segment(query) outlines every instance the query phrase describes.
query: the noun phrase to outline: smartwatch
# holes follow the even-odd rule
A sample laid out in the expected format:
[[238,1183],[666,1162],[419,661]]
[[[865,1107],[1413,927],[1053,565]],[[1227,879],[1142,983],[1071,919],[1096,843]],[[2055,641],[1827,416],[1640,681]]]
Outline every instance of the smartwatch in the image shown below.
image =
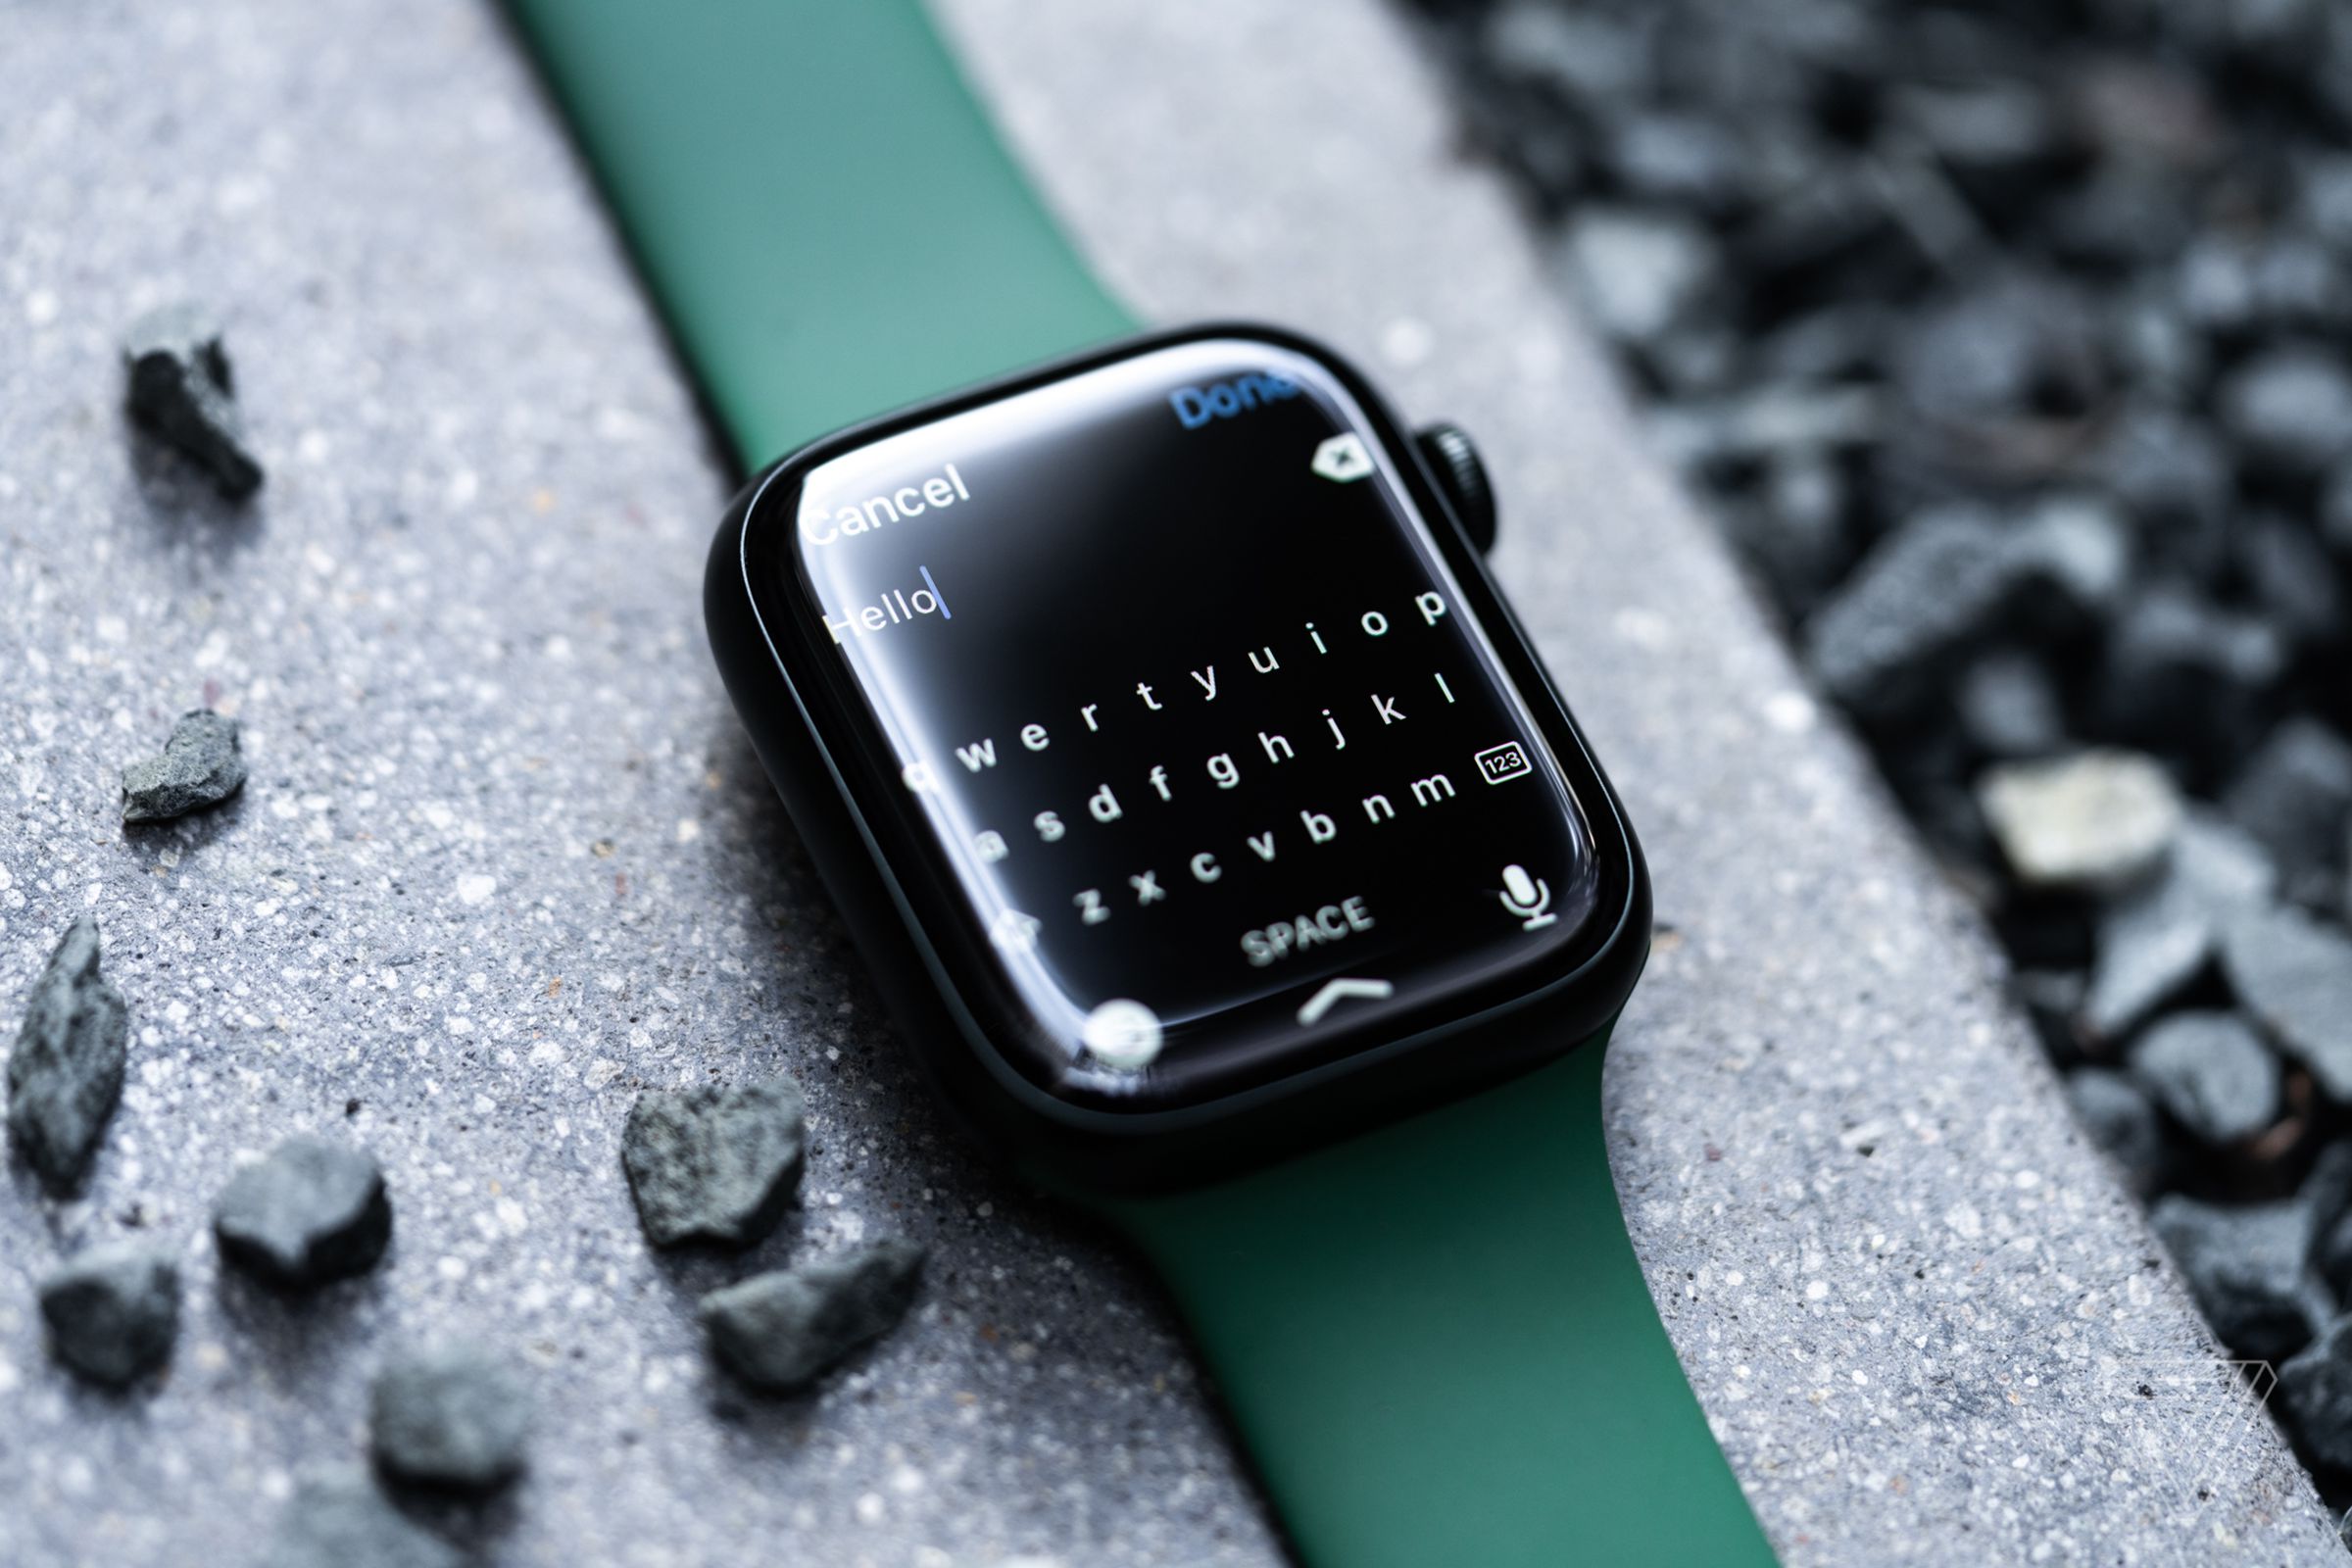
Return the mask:
[[1648,951],[1648,880],[1624,809],[1483,563],[1494,509],[1476,454],[1458,430],[1408,431],[1357,368],[1294,331],[1231,322],[1138,335],[1026,189],[914,2],[513,0],[512,9],[613,206],[679,348],[752,478],[717,531],[704,607],[717,666],[760,757],[945,1104],[998,1157],[1125,1231],[1167,1284],[1298,1558],[1319,1568],[1431,1564],[1765,1564],[1773,1557],[1681,1371],[1624,1230],[1603,1143],[1599,1088],[1605,1040]]

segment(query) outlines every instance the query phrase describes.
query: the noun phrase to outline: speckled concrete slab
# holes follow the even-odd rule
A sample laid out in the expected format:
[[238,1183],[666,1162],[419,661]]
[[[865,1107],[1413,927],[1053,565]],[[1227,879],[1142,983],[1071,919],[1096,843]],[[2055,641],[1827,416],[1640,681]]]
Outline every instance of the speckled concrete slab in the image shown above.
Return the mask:
[[[0,20],[0,1030],[63,924],[94,908],[135,1017],[129,1086],[85,1198],[56,1206],[20,1171],[0,1180],[0,1563],[240,1562],[298,1473],[361,1454],[369,1374],[401,1330],[477,1329],[512,1342],[539,1387],[532,1471],[506,1501],[438,1522],[509,1564],[724,1564],[754,1548],[839,1563],[1269,1563],[1279,1555],[1157,1298],[1101,1238],[970,1158],[927,1102],[716,687],[696,621],[700,554],[727,487],[610,233],[495,18],[460,0],[388,7],[222,0],[194,10],[16,4]],[[1711,542],[1638,451],[1590,349],[1553,312],[1526,239],[1489,182],[1452,162],[1438,98],[1396,19],[1368,6],[953,1],[946,17],[1088,245],[1154,315],[1261,312],[1327,334],[1386,368],[1410,412],[1470,420],[1504,479],[1506,574],[1638,812],[1671,924],[1612,1068],[1612,1135],[1638,1245],[1732,1457],[1789,1562],[2326,1560],[2329,1528],[2266,1426],[2212,1441],[2234,1407],[2194,1375],[2212,1349],[2127,1204],[2071,1129],[2028,1041],[1995,1002],[1989,957],[1797,688]],[[808,1086],[813,1142],[803,1212],[741,1264],[653,1257],[637,1234],[614,1146],[635,1090],[786,1069]],[[699,1291],[787,1256],[894,1232],[936,1249],[917,1318],[815,1399],[754,1401],[707,1370],[690,1312]],[[203,1229],[207,1202],[243,1157],[306,1129],[360,1139],[385,1161],[398,1226],[384,1266],[296,1307],[221,1274]],[[221,310],[268,488],[243,512],[123,435],[112,334],[143,308],[187,293]],[[71,1384],[43,1355],[31,1283],[71,1250],[130,1233],[175,1249],[188,1292],[179,1355],[160,1390],[109,1399]],[[242,718],[252,782],[219,813],[125,836],[116,820],[116,771],[203,701]]]

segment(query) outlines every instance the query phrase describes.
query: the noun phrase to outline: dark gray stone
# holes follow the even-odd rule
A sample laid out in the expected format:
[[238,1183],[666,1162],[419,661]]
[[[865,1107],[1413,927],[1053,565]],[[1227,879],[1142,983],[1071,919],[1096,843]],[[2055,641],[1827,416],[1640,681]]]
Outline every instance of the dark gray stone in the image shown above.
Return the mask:
[[1600,330],[1622,344],[1652,344],[1687,316],[1715,273],[1714,243],[1698,225],[1669,214],[1646,210],[1594,206],[1581,210],[1563,234],[1562,267]]
[[1693,400],[1660,409],[1651,421],[1655,445],[1670,461],[1687,469],[1769,460],[1785,454],[1814,456],[1868,445],[1882,434],[1881,399],[1873,388],[1854,386],[1811,388],[1782,384],[1712,400]]
[[2324,1092],[2338,1102],[2352,1101],[2352,942],[2341,932],[2282,905],[2238,913],[2224,929],[2222,947],[2225,968],[2241,1003],[2287,1054],[2308,1066]]
[[2352,461],[2337,464],[2328,476],[2319,505],[2319,520],[2321,536],[2337,556],[2352,559]]
[[798,1186],[805,1148],[804,1103],[800,1086],[787,1076],[743,1087],[707,1086],[684,1092],[648,1091],[634,1103],[622,1130],[622,1159],[644,1233],[659,1248],[697,1239],[743,1247],[772,1231]]
[[2344,600],[2325,545],[2301,519],[2267,511],[2242,519],[2235,533],[2235,564],[2261,612],[2288,638],[2307,647],[2331,642],[2344,627]]
[[2210,373],[2212,357],[2206,340],[2193,330],[2168,299],[2144,292],[2122,303],[2111,319],[2109,353],[2119,367],[2119,377],[2135,397],[2157,407],[2179,407],[2201,394]]
[[2182,182],[2167,171],[2124,164],[2095,170],[2086,184],[2053,205],[2047,224],[2052,249],[2061,259],[2093,268],[2137,268],[2163,263],[2179,255],[2193,233],[2193,219]]
[[1740,206],[1748,190],[1741,143],[1716,121],[1688,114],[1651,112],[1628,115],[1610,122],[1603,164],[1619,192],[1632,200],[1719,214]]
[[2028,582],[2045,591],[2033,595],[2028,604],[2044,617],[2069,623],[2106,620],[2117,607],[2131,576],[2133,563],[2131,533],[2118,510],[2103,499],[2082,495],[2060,495],[2039,503],[2015,524],[2006,547],[2019,558]]
[[306,1288],[368,1270],[380,1258],[392,1231],[392,1213],[381,1171],[373,1157],[361,1150],[312,1137],[294,1137],[279,1145],[266,1159],[240,1170],[224,1188],[215,1207],[214,1226],[222,1256],[271,1283],[286,1288]]
[[1986,770],[1977,787],[1980,806],[2013,874],[2022,885],[2039,891],[2115,892],[2145,879],[2163,863],[2179,830],[2183,809],[2177,790],[2163,766],[2139,753],[2095,749],[2057,759],[2000,764]]
[[522,1467],[531,1415],[530,1389],[508,1362],[469,1343],[440,1341],[397,1349],[378,1372],[371,1389],[370,1445],[375,1461],[391,1476],[417,1484],[482,1493],[510,1481]]
[[1972,662],[1962,676],[1955,693],[1956,716],[1971,745],[1985,756],[2004,760],[2044,757],[2062,748],[2066,740],[2066,718],[2058,692],[2042,662],[2017,650],[1999,650]]
[[699,1312],[717,1359],[750,1384],[778,1393],[806,1389],[854,1349],[887,1332],[904,1316],[918,1288],[925,1249],[910,1242],[894,1238],[798,1268],[765,1273],[705,1297]]
[[260,1568],[463,1568],[466,1560],[458,1550],[405,1516],[384,1497],[370,1478],[358,1470],[340,1470],[301,1481],[280,1514],[277,1527],[260,1562]]
[[2278,1361],[2300,1350],[2332,1313],[2327,1291],[2306,1263],[2311,1240],[2311,1215],[2298,1200],[2226,1208],[2171,1194],[2156,1201],[2149,1220],[2220,1339],[2237,1356]]
[[174,1262],[159,1249],[143,1244],[121,1244],[86,1251],[47,1277],[40,1286],[39,1300],[51,1347],[58,1359],[82,1376],[107,1386],[123,1387],[166,1364],[171,1355],[178,1325],[178,1277]]
[[2140,409],[2122,416],[2098,453],[2094,466],[2106,490],[2139,525],[2151,552],[2186,570],[2198,573],[2218,564],[2229,536],[2229,516],[2234,505],[2234,474],[2229,452],[2206,423],[2167,409]]
[[2105,723],[2116,733],[2170,750],[2196,755],[2223,755],[2251,739],[2244,733],[2259,708],[2259,699],[2278,683],[2288,667],[2289,654],[2283,639],[2268,621],[2220,608],[2195,591],[2168,581],[2134,595],[2119,616],[2109,642],[2100,703]]
[[191,710],[178,720],[162,754],[130,764],[122,773],[122,820],[126,823],[144,823],[168,820],[220,804],[240,791],[247,777],[237,721],[209,710]]
[[2131,1069],[2177,1121],[2203,1142],[2219,1145],[2235,1143],[2268,1127],[2279,1112],[2280,1068],[2255,1032],[2232,1013],[2195,1011],[2172,1014],[2153,1023],[2130,1049]]
[[2193,808],[2182,824],[2165,867],[2153,883],[2118,899],[2101,912],[2096,931],[2096,958],[2083,1007],[2083,1023],[2097,1038],[2118,1039],[2197,976],[2212,958],[2223,925],[2237,912],[2263,905],[2276,889],[2276,875],[2262,849],[2240,831]]
[[2342,869],[2346,827],[2352,823],[2352,744],[2317,718],[2299,714],[2283,721],[2246,763],[2224,797],[2224,810],[2269,851],[2289,889],[2300,892],[2313,873],[2325,874]]
[[2278,1368],[2279,1403],[2305,1453],[2320,1469],[2341,1472],[2352,1471],[2352,1315],[2337,1318],[2307,1348]]
[[127,1010],[119,991],[100,973],[101,946],[96,916],[84,913],[70,926],[30,993],[23,1025],[8,1064],[8,1123],[12,1145],[33,1168],[53,1197],[71,1193],[85,1173],[99,1138],[120,1098],[126,1060]]
[[1879,544],[1804,627],[1807,658],[1818,678],[1835,699],[1866,716],[1890,715],[1919,699],[1968,649],[1991,633],[2014,610],[2031,582],[2031,572],[1996,520],[1974,509],[1957,508],[1926,512]]
[[183,304],[163,308],[139,318],[124,335],[122,352],[127,373],[127,409],[133,420],[206,468],[221,495],[238,500],[258,489],[264,478],[262,466],[249,449],[219,326],[197,307]]
[[2083,1067],[2067,1078],[2067,1095],[2081,1123],[2092,1139],[2113,1159],[2134,1191],[2146,1196],[2159,1185],[2169,1163],[2165,1137],[2155,1107],[2140,1087],[2127,1073],[2104,1067]]
[[1931,420],[1963,424],[2082,413],[2096,403],[2104,384],[2104,357],[2097,317],[2074,290],[2049,278],[2009,276],[1926,311],[1900,341],[1892,370],[1908,405]]
[[2352,256],[2352,154],[2338,153],[2305,159],[2300,172],[2299,190],[2301,216],[2313,234],[2344,255]]
[[2226,375],[2218,391],[2216,406],[2225,426],[2256,466],[2292,477],[2316,476],[2352,450],[2352,376],[2334,354],[2308,347],[2271,349]]
[[1633,98],[1648,87],[1654,74],[1646,38],[1640,30],[1613,18],[1569,12],[1537,0],[1513,0],[1493,10],[1481,34],[1482,49],[1495,64],[1511,72],[1544,82],[1565,96],[1581,102],[1605,102]]
[[2336,260],[2322,246],[2294,235],[2251,241],[2228,235],[2213,235],[2191,245],[2181,261],[2180,301],[2189,320],[2206,332],[2230,338],[2328,330],[2340,324],[2346,312],[2347,286]]

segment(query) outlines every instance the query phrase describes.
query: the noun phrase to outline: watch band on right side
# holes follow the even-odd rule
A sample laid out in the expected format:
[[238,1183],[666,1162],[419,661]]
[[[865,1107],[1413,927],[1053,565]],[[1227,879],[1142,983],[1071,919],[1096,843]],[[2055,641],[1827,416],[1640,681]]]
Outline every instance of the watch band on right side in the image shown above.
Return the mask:
[[1554,1063],[1478,1095],[1209,1189],[1102,1205],[1145,1250],[1178,1298],[1297,1548],[1312,1568],[1642,1566],[1652,1568],[1765,1568],[1776,1560],[1693,1396],[1625,1232],[1600,1122],[1606,1031]]

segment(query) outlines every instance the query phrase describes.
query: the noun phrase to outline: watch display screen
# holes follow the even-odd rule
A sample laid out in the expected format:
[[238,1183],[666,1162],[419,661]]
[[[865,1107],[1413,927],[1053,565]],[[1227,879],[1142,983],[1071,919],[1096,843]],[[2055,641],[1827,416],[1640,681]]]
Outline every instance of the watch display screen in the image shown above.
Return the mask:
[[1110,1109],[1195,1105],[1347,1057],[1517,977],[1524,988],[1571,965],[1604,899],[1591,821],[1560,757],[1442,550],[1383,425],[1332,368],[1295,347],[1239,334],[1171,343],[884,432],[793,469],[753,507],[772,579],[758,590],[768,637],[796,642],[795,676],[836,715],[827,750],[865,818],[888,828],[886,869],[992,1047],[1027,1081],[1061,1100]]

